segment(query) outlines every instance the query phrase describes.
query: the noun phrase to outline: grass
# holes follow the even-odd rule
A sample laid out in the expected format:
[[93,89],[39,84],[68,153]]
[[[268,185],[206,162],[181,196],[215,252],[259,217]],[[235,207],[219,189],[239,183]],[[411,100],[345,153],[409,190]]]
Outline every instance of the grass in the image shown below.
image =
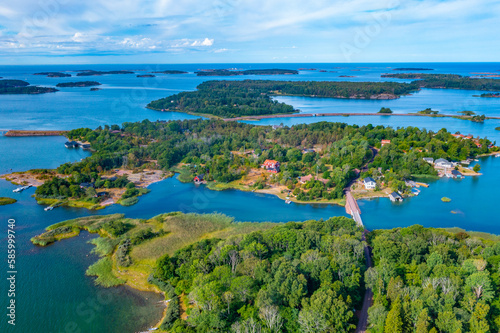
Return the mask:
[[38,204],[42,205],[57,206],[64,206],[78,208],[85,208],[91,210],[97,210],[105,208],[105,207],[98,204],[95,204],[91,202],[74,200],[75,199],[63,200],[47,198],[36,198]]
[[111,255],[114,251],[119,242],[115,239],[106,238],[100,237],[90,240],[92,241],[88,242],[96,246],[95,247],[92,251],[94,253],[102,257],[109,255]]
[[0,206],[12,204],[17,202],[17,200],[12,198],[4,197],[0,197]]
[[106,287],[111,287],[120,285],[126,282],[125,281],[116,277],[112,272],[113,268],[113,263],[110,257],[104,257],[89,267],[86,271],[86,276],[97,276],[94,284],[99,285]]
[[442,197],[441,200],[443,202],[447,202],[445,203],[451,202],[451,199],[447,197]]

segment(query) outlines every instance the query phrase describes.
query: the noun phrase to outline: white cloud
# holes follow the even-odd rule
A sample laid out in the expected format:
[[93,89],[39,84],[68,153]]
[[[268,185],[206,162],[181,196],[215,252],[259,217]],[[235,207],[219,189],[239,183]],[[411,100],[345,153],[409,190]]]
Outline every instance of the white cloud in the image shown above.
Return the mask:
[[192,42],[191,46],[212,46],[214,42],[214,39],[205,38],[204,40],[196,40],[193,42]]

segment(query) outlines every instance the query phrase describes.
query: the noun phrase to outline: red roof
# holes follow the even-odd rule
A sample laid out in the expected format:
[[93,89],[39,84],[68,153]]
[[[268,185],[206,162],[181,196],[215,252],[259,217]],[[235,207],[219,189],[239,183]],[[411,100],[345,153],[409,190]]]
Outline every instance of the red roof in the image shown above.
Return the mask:
[[278,163],[279,165],[279,162],[275,160],[272,160],[266,159],[263,164],[264,166],[269,167],[275,167]]

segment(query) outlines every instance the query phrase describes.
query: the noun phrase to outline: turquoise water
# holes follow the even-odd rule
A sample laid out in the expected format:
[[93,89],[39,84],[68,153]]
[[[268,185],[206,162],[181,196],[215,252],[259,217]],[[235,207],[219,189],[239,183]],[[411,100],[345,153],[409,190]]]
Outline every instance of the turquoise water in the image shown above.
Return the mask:
[[[18,282],[17,332],[133,332],[146,328],[158,320],[162,310],[157,305],[158,296],[122,288],[104,289],[94,286],[93,278],[84,276],[85,269],[96,260],[87,241],[95,236],[84,233],[78,237],[60,242],[43,249],[33,246],[28,240],[51,224],[68,219],[97,213],[75,208],[59,208],[47,213],[32,197],[34,189],[15,194],[11,192],[16,186],[0,179],[0,196],[16,197],[19,203],[0,207],[0,240],[0,253],[6,253],[6,220],[13,217],[17,220]],[[36,95],[0,95],[0,129],[68,129],[143,120],[189,119],[194,117],[178,113],[163,113],[145,109],[147,102],[181,91],[192,90],[200,83],[210,78],[197,77],[191,72],[204,68],[270,68],[278,65],[229,65],[202,65],[149,66],[141,65],[99,66],[0,66],[0,77],[24,79],[33,84],[53,86],[59,82],[78,80],[95,80],[103,83],[102,90],[91,93],[88,88],[66,88],[54,94]],[[457,226],[462,228],[500,234],[500,220],[495,210],[499,197],[500,158],[481,158],[483,176],[460,180],[442,179],[431,182],[430,188],[423,188],[420,196],[408,199],[401,204],[393,204],[387,198],[359,201],[363,219],[368,229],[405,226],[417,223],[437,227]],[[345,215],[344,208],[332,205],[286,204],[275,196],[230,190],[217,192],[192,184],[183,184],[173,178],[149,186],[153,192],[140,198],[139,203],[130,207],[110,206],[97,214],[124,213],[130,217],[148,218],[169,211],[206,213],[219,212],[232,216],[238,221],[299,221]],[[306,112],[374,112],[382,106],[391,107],[396,113],[415,112],[428,106],[450,114],[465,108],[489,115],[500,115],[500,100],[471,98],[471,91],[423,90],[417,94],[390,101],[355,101],[284,97],[285,101]],[[317,68],[335,72],[302,71],[297,76],[237,77],[221,79],[251,79],[380,81],[380,73],[391,72],[393,67],[432,67],[436,72],[469,75],[473,72],[491,72],[500,69],[500,64],[281,64],[281,68]],[[37,167],[53,168],[65,162],[76,161],[88,155],[86,151],[65,149],[63,137],[25,138],[7,138],[0,135],[0,174],[13,170],[22,171]],[[488,121],[483,124],[454,119],[373,116],[338,117],[282,118],[250,123],[260,125],[283,124],[288,125],[320,121],[331,121],[362,125],[370,123],[396,127],[413,126],[435,130],[445,127],[451,131],[483,136],[500,142],[500,131],[493,130],[500,121]],[[127,69],[136,70],[184,69],[192,73],[180,75],[160,75],[152,80],[137,78],[133,75],[115,75],[91,77],[53,78],[31,75],[41,71],[63,71],[89,68],[97,70]],[[0,332],[15,332],[3,319],[0,323]],[[1,282],[0,294],[5,295],[7,283]],[[445,195],[453,201],[444,204],[440,199]],[[339,78],[339,75],[354,75],[354,78]]]

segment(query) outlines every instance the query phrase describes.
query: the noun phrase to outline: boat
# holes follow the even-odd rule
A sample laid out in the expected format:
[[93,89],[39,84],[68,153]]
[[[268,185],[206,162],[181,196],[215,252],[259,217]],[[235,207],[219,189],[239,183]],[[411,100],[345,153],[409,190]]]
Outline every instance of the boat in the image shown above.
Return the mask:
[[291,202],[291,200],[286,200],[285,202],[286,204],[290,204]]
[[411,192],[416,196],[418,196],[420,194],[420,190],[416,188],[412,188]]
[[15,193],[21,192],[25,189],[22,187],[20,187],[13,190],[14,194]]
[[50,211],[54,209],[54,207],[53,206],[49,206],[43,209],[46,211]]

